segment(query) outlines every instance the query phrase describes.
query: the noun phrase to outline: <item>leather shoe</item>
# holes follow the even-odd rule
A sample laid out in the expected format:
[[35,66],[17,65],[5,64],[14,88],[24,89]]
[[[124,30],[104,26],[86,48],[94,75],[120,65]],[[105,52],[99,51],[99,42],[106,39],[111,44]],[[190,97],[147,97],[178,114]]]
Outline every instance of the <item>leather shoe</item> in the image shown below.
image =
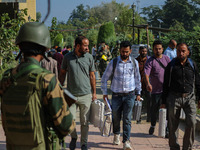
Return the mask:
[[70,144],[69,145],[69,149],[71,150],[75,150],[76,146],[76,143],[77,139],[76,138],[72,138]]
[[149,130],[149,135],[152,135],[154,132],[155,127],[153,127],[151,126]]

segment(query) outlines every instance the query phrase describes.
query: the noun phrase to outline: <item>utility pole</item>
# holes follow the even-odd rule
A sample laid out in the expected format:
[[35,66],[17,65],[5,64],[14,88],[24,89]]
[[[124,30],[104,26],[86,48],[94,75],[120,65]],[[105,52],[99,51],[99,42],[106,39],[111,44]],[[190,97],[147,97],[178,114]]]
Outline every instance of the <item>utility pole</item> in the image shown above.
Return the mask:
[[135,11],[136,5],[134,3],[131,5],[133,12],[133,24],[132,22],[133,30],[133,38],[132,36],[133,40],[133,44],[134,44],[135,36],[135,32],[134,28],[135,22]]
[[137,4],[137,12],[139,15],[140,7],[140,0],[136,0]]
[[[159,28],[161,28],[161,23],[162,23],[164,22],[160,19],[157,19],[157,20],[159,23]],[[159,31],[159,40],[161,36],[161,31]]]

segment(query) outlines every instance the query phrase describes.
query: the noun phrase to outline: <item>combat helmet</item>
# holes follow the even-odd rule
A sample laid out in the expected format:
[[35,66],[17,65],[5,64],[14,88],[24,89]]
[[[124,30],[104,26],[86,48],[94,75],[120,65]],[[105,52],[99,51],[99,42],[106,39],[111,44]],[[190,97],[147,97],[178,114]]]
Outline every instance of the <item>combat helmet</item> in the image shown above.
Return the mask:
[[35,55],[39,54],[43,55],[46,60],[48,60],[45,55],[45,49],[47,49],[51,47],[50,34],[48,29],[43,23],[35,22],[29,22],[22,25],[22,27],[20,29],[15,41],[16,45],[20,45],[19,46],[24,43],[33,43],[32,45],[34,44],[40,46],[38,47],[43,47],[42,50],[40,48],[36,48],[34,47],[30,48],[28,45],[27,48],[20,49],[20,53],[18,55],[15,60],[17,60],[21,55],[21,53],[31,53]]
[[22,25],[22,27],[20,29],[18,34],[16,38],[16,45],[18,45],[22,42],[30,42],[35,43],[44,47],[49,48],[51,47],[50,36],[50,34],[48,29],[43,23],[35,22],[29,22]]

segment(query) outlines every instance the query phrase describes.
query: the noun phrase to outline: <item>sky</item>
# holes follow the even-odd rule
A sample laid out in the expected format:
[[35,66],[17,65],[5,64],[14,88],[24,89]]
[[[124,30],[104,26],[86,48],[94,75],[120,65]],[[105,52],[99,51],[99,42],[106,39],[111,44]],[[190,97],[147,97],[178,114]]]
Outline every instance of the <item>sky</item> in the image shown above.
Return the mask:
[[[53,17],[56,17],[58,21],[62,21],[67,22],[68,19],[71,13],[78,5],[83,4],[84,6],[88,5],[91,7],[97,6],[101,4],[102,2],[107,3],[111,2],[113,0],[51,0],[51,9],[50,14],[45,23],[48,27],[49,26],[51,25],[51,21]],[[41,21],[42,20],[43,20],[46,15],[47,11],[48,4],[48,0],[36,0],[36,12],[40,12],[42,17]],[[165,2],[165,0],[140,0],[139,7],[140,9],[144,7],[147,7],[151,5],[163,5]],[[134,1],[137,7],[137,0],[116,0],[117,3],[123,3],[126,5],[132,5]]]

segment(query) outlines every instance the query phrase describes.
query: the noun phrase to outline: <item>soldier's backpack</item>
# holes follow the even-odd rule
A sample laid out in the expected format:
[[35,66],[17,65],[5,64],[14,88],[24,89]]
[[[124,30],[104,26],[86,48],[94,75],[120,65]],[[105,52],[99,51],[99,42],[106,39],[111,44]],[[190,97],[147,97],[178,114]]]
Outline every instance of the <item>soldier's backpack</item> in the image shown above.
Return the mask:
[[[15,145],[30,146],[36,146],[40,144],[45,142],[44,131],[44,113],[42,108],[41,96],[42,92],[41,87],[42,77],[43,77],[50,72],[43,69],[39,66],[35,65],[29,65],[19,72],[15,74],[12,74],[12,70],[7,71],[4,75],[5,78],[9,78],[12,80],[11,84],[8,88],[3,95],[2,100],[2,105],[3,125],[5,132],[8,145],[9,144]],[[44,145],[43,149],[45,149],[45,144]]]

